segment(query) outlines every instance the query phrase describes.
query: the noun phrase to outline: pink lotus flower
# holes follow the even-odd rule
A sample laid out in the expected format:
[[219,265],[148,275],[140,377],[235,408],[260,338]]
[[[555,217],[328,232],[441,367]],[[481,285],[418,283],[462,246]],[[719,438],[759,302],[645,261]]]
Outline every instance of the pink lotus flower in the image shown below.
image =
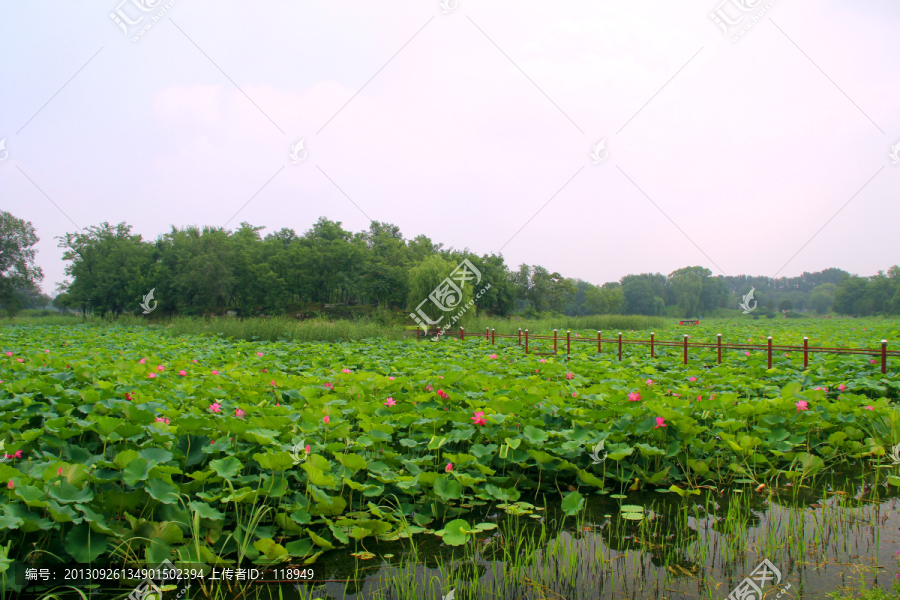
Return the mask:
[[151,372],[148,376],[150,378],[156,378],[156,374]]
[[642,400],[641,396],[639,392],[633,392],[628,394],[628,401],[636,402]]
[[867,410],[873,411],[874,409],[874,407],[870,405],[868,405],[864,408]]
[[425,391],[433,391],[433,389],[431,385],[429,384],[425,387]]
[[745,354],[745,356],[749,357],[751,353],[748,351],[746,351]]
[[448,463],[445,468],[445,471],[448,473],[452,472],[453,467],[452,463]]
[[437,393],[437,395],[443,399],[448,399],[450,395],[442,390],[438,390]]
[[345,373],[348,374],[353,372],[350,369],[346,368],[344,368],[343,370],[342,368],[342,373]]
[[443,376],[438,376],[438,378],[443,379]]
[[308,454],[311,452],[311,447],[310,445],[306,445],[304,451],[305,449],[305,453]]
[[653,383],[652,379],[647,379],[645,382],[646,385],[651,386],[653,385]]
[[323,419],[323,423],[326,424],[328,424],[330,421],[330,417],[327,415],[325,415]]
[[181,376],[186,376],[187,374],[186,370],[180,370],[178,374]]
[[698,403],[700,401],[702,401],[702,395],[698,395],[697,399]]
[[574,373],[570,373],[572,372],[566,374],[566,379],[570,380],[574,378]]
[[839,392],[840,391],[844,391],[845,390],[845,386],[844,384],[840,384],[838,387]]
[[274,387],[276,386],[276,384],[274,380],[271,380],[270,385]]
[[62,467],[59,467],[57,472],[58,476],[63,474],[63,470]]
[[194,363],[195,363],[199,362],[195,359],[191,361]]
[[13,481],[11,479],[8,483],[7,488],[11,490],[15,488],[15,485]]
[[246,412],[239,408],[238,407],[235,411],[235,416],[238,418],[243,418],[246,414]]
[[160,364],[160,365],[157,366],[157,370],[159,371],[163,371],[164,370],[164,366]]
[[209,410],[215,413],[217,413],[221,411],[221,406],[217,401],[209,406]]
[[133,397],[128,393],[125,393],[125,398],[130,401],[133,401]]
[[692,382],[693,382],[697,381],[697,377],[693,376],[691,376],[690,378],[689,376],[689,381]]
[[142,358],[141,360],[140,358],[139,364],[145,364],[146,362],[146,358]]
[[333,384],[329,382],[325,382],[324,385],[325,387],[329,389],[333,389],[334,387],[334,385]]
[[155,422],[161,422],[167,424],[167,425],[170,424],[170,420],[168,418],[164,417],[158,417],[160,416],[156,417]]
[[386,401],[382,404],[389,407],[394,406],[396,405],[396,401],[391,398],[393,397],[388,397]]
[[5,354],[9,357],[13,356],[13,352],[9,351]]
[[391,376],[389,376],[389,380],[395,380],[395,377]]
[[572,397],[577,397],[577,392],[573,392],[572,395]]
[[477,411],[471,419],[477,425],[486,425],[487,423],[485,417],[485,413],[482,411]]
[[24,362],[24,359],[22,358],[16,358],[17,362],[22,363]]
[[262,352],[258,352],[255,354],[259,357],[262,357],[264,354]]
[[798,411],[804,411],[808,410],[808,402],[804,400],[801,400],[797,402],[796,401],[795,406],[796,406]]
[[654,428],[667,427],[667,426],[664,421],[664,417],[656,417],[656,424]]
[[496,354],[491,354],[489,358],[493,359],[497,359],[498,357],[498,355]]
[[[45,350],[45,353],[50,353],[50,352],[49,350]],[[121,354],[121,351],[120,352]]]
[[876,359],[871,359],[870,362],[870,364],[876,364]]
[[541,358],[539,362],[542,363],[546,363],[546,359]]
[[212,370],[211,372],[212,376],[213,374],[214,376],[219,374],[220,373],[216,370]]

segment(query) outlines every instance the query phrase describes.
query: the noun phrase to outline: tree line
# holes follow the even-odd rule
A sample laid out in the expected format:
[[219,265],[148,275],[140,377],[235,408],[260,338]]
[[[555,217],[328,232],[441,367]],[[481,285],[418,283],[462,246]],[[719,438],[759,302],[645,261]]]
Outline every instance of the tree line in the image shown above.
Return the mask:
[[[836,268],[792,277],[715,276],[703,266],[684,267],[666,275],[659,273],[631,274],[601,285],[566,277],[535,264],[508,268],[501,254],[478,255],[466,249],[447,248],[423,235],[407,240],[396,225],[373,221],[366,231],[346,231],[340,223],[322,217],[302,235],[287,227],[263,236],[264,228],[244,222],[234,230],[212,227],[176,227],[152,240],[146,240],[125,223],[113,225],[106,222],[57,238],[64,253],[66,280],[58,288],[52,306],[103,315],[141,313],[140,303],[152,288],[158,314],[202,315],[231,309],[242,315],[283,314],[307,305],[371,306],[398,313],[417,310],[465,259],[482,276],[478,288],[488,288],[475,302],[479,313],[502,316],[629,314],[693,317],[716,314],[719,309],[737,309],[743,297],[752,289],[761,314],[772,314],[775,310],[864,315],[900,313],[900,266],[870,277],[860,277]],[[44,273],[35,264],[35,245],[38,239],[32,224],[0,211],[0,305],[8,312],[24,308],[43,308],[52,302],[38,287]],[[462,289],[461,301],[468,302],[478,290]]]

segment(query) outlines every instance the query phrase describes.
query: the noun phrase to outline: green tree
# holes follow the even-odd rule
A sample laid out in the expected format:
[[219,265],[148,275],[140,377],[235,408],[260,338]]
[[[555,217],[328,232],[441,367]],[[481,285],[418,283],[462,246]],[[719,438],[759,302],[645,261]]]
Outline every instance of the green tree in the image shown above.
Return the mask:
[[0,303],[11,319],[22,305],[21,294],[35,288],[37,283],[43,280],[43,271],[34,264],[36,253],[35,245],[39,240],[31,223],[17,218],[5,211],[0,211]]
[[[439,328],[447,326],[456,327],[466,323],[474,316],[475,308],[469,307],[461,317],[458,313],[473,300],[474,292],[471,283],[459,288],[459,281],[454,280],[455,288],[446,284],[447,279],[458,265],[452,261],[435,255],[428,258],[411,270],[409,274],[409,296],[407,306],[413,321],[422,321],[430,328]],[[460,290],[461,296],[457,293],[456,289]]]
[[860,310],[859,304],[863,298],[867,282],[865,278],[856,276],[852,276],[840,282],[834,292],[833,308],[838,314],[848,315],[859,314]]
[[141,300],[154,286],[153,280],[154,246],[142,242],[141,235],[131,235],[131,226],[123,223],[113,226],[105,222],[74,233],[67,233],[59,238],[59,247],[64,249],[63,258],[71,262],[65,269],[65,273],[74,279],[65,289],[70,306],[79,306],[84,315],[89,307],[101,313],[138,312]]
[[830,309],[834,301],[834,295],[837,285],[830,283],[825,283],[814,288],[810,294],[808,306],[819,314],[824,314]]

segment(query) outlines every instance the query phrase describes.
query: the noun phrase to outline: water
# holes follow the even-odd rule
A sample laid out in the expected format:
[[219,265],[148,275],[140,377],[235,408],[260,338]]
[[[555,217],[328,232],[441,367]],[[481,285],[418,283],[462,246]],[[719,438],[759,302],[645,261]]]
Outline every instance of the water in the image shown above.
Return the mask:
[[[766,559],[774,569],[762,588],[766,598],[783,598],[825,599],[843,586],[891,588],[897,571],[900,546],[899,490],[882,484],[883,474],[872,472],[850,478],[836,474],[813,485],[783,482],[774,491],[748,484],[721,490],[703,489],[701,494],[683,499],[676,494],[645,491],[624,493],[624,498],[586,492],[585,509],[575,517],[565,517],[557,500],[515,517],[493,502],[473,507],[463,516],[470,524],[496,523],[498,528],[475,535],[475,541],[460,547],[447,546],[438,535],[415,534],[415,550],[408,540],[378,542],[366,537],[365,544],[326,552],[313,565],[316,584],[272,584],[251,586],[244,598],[363,600],[400,600],[424,598],[442,600],[452,591],[454,600],[473,598],[497,600],[724,599]],[[93,597],[113,597],[113,590],[100,588],[90,591]],[[203,598],[196,584],[180,598]],[[361,561],[349,555],[366,550],[376,557]],[[238,598],[235,594],[223,593],[218,598]],[[179,592],[171,591],[163,599],[175,598]]]

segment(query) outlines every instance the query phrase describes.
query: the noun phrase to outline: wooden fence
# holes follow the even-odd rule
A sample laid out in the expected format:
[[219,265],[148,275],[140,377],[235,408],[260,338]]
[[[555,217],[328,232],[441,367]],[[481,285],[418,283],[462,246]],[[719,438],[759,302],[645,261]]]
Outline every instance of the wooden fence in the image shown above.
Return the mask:
[[[887,351],[887,340],[882,340],[879,349],[809,347],[808,338],[803,337],[803,346],[775,345],[771,336],[767,337],[767,345],[723,343],[722,334],[717,334],[716,343],[705,343],[689,342],[689,335],[685,334],[682,341],[664,341],[655,339],[655,334],[651,332],[649,340],[625,339],[620,331],[617,338],[602,338],[602,331],[598,331],[596,339],[585,337],[574,337],[567,330],[564,338],[560,337],[557,330],[553,330],[553,336],[529,334],[528,330],[519,329],[517,334],[496,334],[495,330],[487,328],[483,338],[495,344],[497,338],[517,338],[519,346],[524,346],[525,354],[546,355],[558,355],[558,344],[564,342],[567,357],[570,353],[572,343],[596,343],[598,353],[603,353],[603,343],[612,344],[618,353],[618,360],[622,360],[624,345],[640,345],[649,346],[649,356],[654,359],[657,347],[679,347],[682,351],[684,364],[688,364],[690,348],[705,348],[717,350],[717,363],[722,364],[722,350],[740,350],[747,352],[763,350],[767,352],[768,368],[772,368],[774,352],[803,353],[804,369],[808,367],[809,353],[850,354],[865,355],[880,358],[881,371],[884,375],[887,371],[887,360],[889,356],[900,357],[900,351]],[[553,352],[534,352],[530,350],[530,343],[543,340],[553,342]],[[450,334],[437,330],[423,333],[426,335],[446,336]],[[458,339],[462,340],[466,339],[466,334],[462,326],[458,332]],[[421,339],[423,331],[417,328],[416,332],[417,340]],[[481,338],[481,334],[469,335],[469,337]]]

